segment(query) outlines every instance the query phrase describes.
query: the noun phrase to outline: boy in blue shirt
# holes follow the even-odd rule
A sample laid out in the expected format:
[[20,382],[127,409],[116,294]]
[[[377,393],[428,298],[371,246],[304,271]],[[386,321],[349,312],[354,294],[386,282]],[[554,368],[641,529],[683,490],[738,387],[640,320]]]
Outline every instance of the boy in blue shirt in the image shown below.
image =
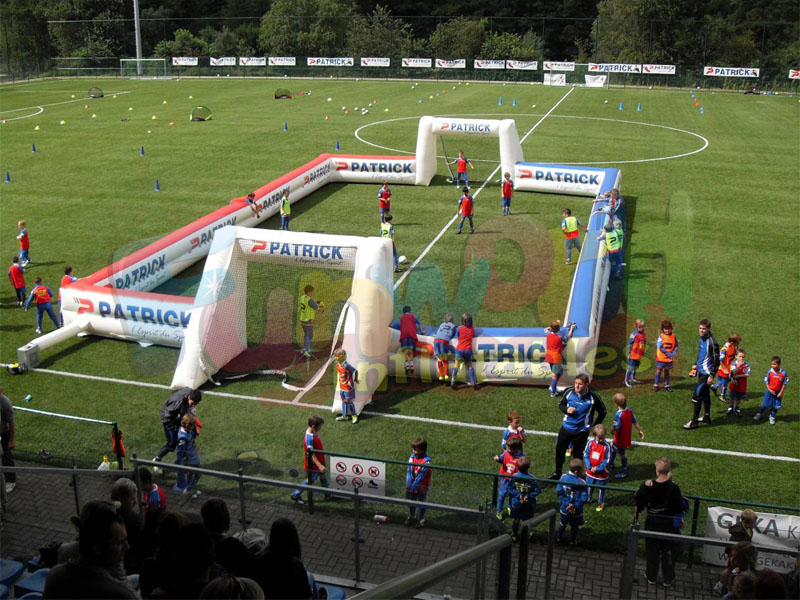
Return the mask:
[[529,457],[524,456],[517,462],[518,472],[512,479],[508,488],[509,506],[503,516],[507,515],[513,518],[511,538],[515,543],[519,538],[519,528],[522,521],[527,520],[533,517],[536,505],[536,497],[541,491],[539,484],[529,473],[531,462]]
[[434,336],[434,351],[437,361],[438,380],[446,382],[450,380],[449,369],[449,357],[451,353],[450,342],[455,335],[457,326],[453,321],[453,317],[452,313],[446,313],[443,323],[441,323]]
[[[178,434],[175,464],[200,467],[200,463],[195,442],[197,435],[197,420],[192,414],[188,413],[183,416]],[[173,488],[174,492],[187,493],[195,487],[199,478],[199,474],[194,472],[187,474],[184,470],[179,470],[177,476],[177,483]],[[199,496],[200,492],[196,491],[193,497]]]
[[570,545],[574,547],[577,543],[579,528],[584,524],[583,507],[588,498],[588,488],[583,485],[574,485],[587,483],[582,477],[584,464],[581,459],[575,458],[569,462],[569,473],[562,475],[556,489],[560,504],[560,523],[557,534],[557,541],[561,542],[567,526],[570,525]]

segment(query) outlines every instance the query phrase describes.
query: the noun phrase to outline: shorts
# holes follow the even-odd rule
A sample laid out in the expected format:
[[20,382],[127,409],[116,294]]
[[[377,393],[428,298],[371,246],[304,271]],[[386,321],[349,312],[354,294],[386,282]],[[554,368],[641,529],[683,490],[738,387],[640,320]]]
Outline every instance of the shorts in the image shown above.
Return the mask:
[[635,367],[633,368],[639,367],[641,362],[640,359],[628,359],[628,366],[631,367]]
[[627,449],[627,447],[621,448],[616,445],[616,443],[612,443],[612,447],[613,451],[621,456],[625,456]]
[[666,362],[656,361],[656,368],[660,370],[671,370],[673,365],[673,362]]
[[455,357],[457,362],[472,363],[473,361],[473,354],[472,350],[458,350],[458,348],[455,352]]
[[413,500],[417,501],[422,502],[426,501],[427,492],[407,490],[405,498],[409,500]]
[[745,399],[748,393],[744,392],[740,392],[729,390],[730,398],[730,399],[734,400],[739,399],[737,400]]
[[391,212],[390,211],[390,210],[387,206],[387,208],[379,208],[379,212],[382,214]]
[[578,514],[567,514],[561,513],[560,518],[560,522],[562,526],[570,525],[573,527],[578,527],[583,526],[585,522],[584,517],[582,512]]
[[511,202],[511,198],[507,198],[503,197],[501,203],[502,207],[510,207]]
[[436,339],[438,340],[434,340],[434,352],[435,356],[442,356],[452,354],[452,352],[449,343],[445,341]]
[[553,374],[557,375],[561,375],[563,371],[563,364],[561,363],[547,363],[550,365],[550,369]]
[[401,338],[400,342],[401,348],[406,349],[406,348],[415,349],[416,345],[417,339],[412,337],[404,337],[406,338]]
[[340,390],[340,395],[342,402],[352,402],[355,398],[356,394],[354,389],[349,390]]

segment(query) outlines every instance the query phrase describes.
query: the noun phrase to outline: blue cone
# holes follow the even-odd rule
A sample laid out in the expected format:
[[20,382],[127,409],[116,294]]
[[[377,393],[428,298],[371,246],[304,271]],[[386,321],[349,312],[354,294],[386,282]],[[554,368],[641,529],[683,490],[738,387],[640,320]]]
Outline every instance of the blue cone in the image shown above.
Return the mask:
[[517,102],[515,97],[512,102],[512,106],[516,107],[517,106]]
[[503,101],[502,96],[499,97],[498,106],[503,106]]
[[37,151],[36,148],[35,143],[33,143],[31,148],[31,152],[34,153]]
[[338,152],[340,149],[340,145],[338,140],[337,139],[335,148]]
[[5,180],[6,183],[11,183],[11,179],[9,171],[6,171]]
[[705,114],[705,110],[704,107],[701,107],[700,110],[700,114],[703,115]]
[[619,106],[619,110],[621,111],[624,110],[623,103],[624,102],[620,102]]
[[142,145],[140,148],[140,156],[144,156],[145,154],[144,148]]
[[154,191],[159,192],[161,191],[158,178],[156,178]]
[[637,111],[641,113],[642,107],[641,103],[638,103],[637,107]]
[[284,126],[283,130],[285,131],[288,131],[288,122],[286,122],[285,121]]

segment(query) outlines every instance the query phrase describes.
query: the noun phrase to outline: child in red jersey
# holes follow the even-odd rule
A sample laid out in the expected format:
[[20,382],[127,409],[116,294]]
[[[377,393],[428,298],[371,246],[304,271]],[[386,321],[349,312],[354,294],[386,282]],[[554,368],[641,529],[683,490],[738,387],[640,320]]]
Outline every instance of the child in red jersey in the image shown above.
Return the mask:
[[[425,502],[429,489],[431,479],[430,458],[427,454],[427,443],[424,438],[418,437],[412,443],[412,453],[409,459],[409,465],[407,469],[406,486],[406,499],[421,502]],[[422,528],[425,523],[425,508],[420,505],[418,521],[416,514],[416,506],[409,506],[410,513],[406,520],[404,525],[410,525],[414,523],[417,528]]]
[[143,509],[145,514],[151,511],[160,511],[166,509],[167,505],[165,496],[161,487],[153,482],[153,473],[146,467],[142,466],[138,468],[138,473],[141,484]]
[[19,258],[21,266],[25,267],[30,263],[29,252],[30,243],[25,220],[20,220],[18,223],[19,234],[15,238],[19,240],[20,245]]
[[450,165],[457,164],[457,170],[455,186],[458,187],[461,183],[462,178],[463,180],[463,185],[468,187],[469,183],[467,171],[467,168],[474,168],[474,167],[469,159],[465,157],[463,150],[459,150],[458,157],[447,164]]
[[26,283],[24,277],[24,268],[19,263],[19,258],[15,256],[12,259],[12,264],[8,271],[8,276],[10,281],[14,287],[18,306],[23,307],[27,293]]
[[637,369],[640,365],[641,360],[644,355],[646,344],[646,337],[644,321],[636,318],[634,331],[630,334],[628,344],[628,366],[624,380],[624,385],[631,389],[635,383],[641,383],[635,377]]
[[469,194],[470,188],[468,187],[463,187],[463,193],[458,204],[459,208],[460,220],[456,234],[461,234],[465,219],[469,219],[470,229],[470,233],[474,233],[474,224],[473,220],[474,204],[473,197]]
[[742,416],[740,405],[742,399],[746,398],[747,386],[747,382],[751,372],[750,366],[745,360],[746,354],[743,349],[737,348],[736,359],[731,366],[730,375],[730,383],[728,387],[730,398],[730,405],[727,411],[728,415],[733,414],[738,417]]
[[[318,477],[324,489],[329,486],[326,473],[325,454],[313,451],[319,451],[324,449],[319,433],[324,423],[324,419],[316,415],[312,415],[308,420],[308,427],[305,433],[304,440],[304,469],[307,473],[307,479],[302,483],[311,486]],[[303,504],[302,496],[303,490],[299,488],[292,493],[291,498],[296,504]],[[330,495],[326,494],[324,499],[330,499]],[[309,464],[309,455],[311,459]]]
[[78,280],[78,277],[74,275],[73,267],[67,265],[64,269],[64,275],[61,280],[60,284],[58,297],[59,315],[60,322],[62,327],[64,326],[63,314],[61,311],[62,299],[61,288],[63,288]]
[[385,222],[385,215],[390,214],[390,200],[392,193],[388,186],[388,182],[384,179],[377,195],[379,202],[379,210],[381,223]]
[[[593,439],[588,440],[584,452],[584,462],[586,466],[586,483],[600,485],[604,486],[607,482],[609,474],[608,467],[612,451],[611,446],[606,439],[606,430],[604,425],[598,424],[592,428]],[[604,502],[605,490],[601,487],[598,492],[598,503],[595,511],[599,512],[604,509]],[[594,488],[589,488],[587,501],[591,501]]]
[[753,419],[757,421],[761,419],[764,412],[769,409],[770,410],[769,421],[771,425],[775,425],[777,413],[782,407],[782,399],[786,386],[789,382],[788,374],[785,370],[781,368],[781,358],[778,356],[773,356],[771,360],[771,367],[764,379],[766,388],[763,400],[758,412]]
[[403,314],[400,320],[400,344],[405,356],[405,370],[406,374],[412,374],[415,369],[413,359],[418,339],[417,334],[423,333],[419,320],[411,311],[411,307],[407,305],[403,307]]
[[335,368],[337,373],[338,383],[342,405],[342,415],[335,418],[339,421],[351,420],[354,425],[358,422],[358,418],[353,401],[355,398],[355,384],[358,380],[358,371],[346,361],[347,357],[346,351],[340,347],[334,351],[333,356],[335,360]]
[[502,519],[502,513],[505,500],[512,482],[511,479],[517,472],[517,464],[519,459],[524,456],[523,449],[523,443],[520,437],[509,438],[505,452],[501,455],[495,455],[494,460],[501,464],[500,474],[507,476],[499,479],[498,497],[496,509],[497,511],[496,515],[498,519]]
[[673,324],[668,320],[663,320],[661,326],[661,330],[656,345],[656,372],[654,382],[654,392],[658,392],[660,388],[660,379],[663,373],[664,379],[664,389],[668,392],[673,392],[670,383],[670,376],[674,361],[678,348],[678,341],[673,332]]
[[29,310],[31,302],[35,299],[37,314],[37,322],[36,333],[41,335],[43,324],[43,314],[48,313],[57,330],[60,326],[52,306],[51,302],[53,294],[52,290],[42,282],[42,278],[37,276],[34,281],[34,286],[25,304],[25,310]]
[[502,200],[501,199],[502,209],[502,215],[505,216],[510,215],[511,198],[513,193],[514,185],[509,172],[505,172],[501,188]]
[[561,331],[561,320],[556,320],[545,330],[546,334],[546,352],[545,359],[549,364],[551,372],[550,396],[554,398],[557,394],[557,383],[563,371],[563,350],[567,342],[572,337],[576,325],[570,322],[568,331]]
[[720,351],[720,361],[717,373],[718,381],[711,386],[711,390],[724,402],[728,402],[727,395],[730,376],[731,366],[735,359],[737,349],[741,341],[741,337],[734,333],[729,336],[728,340],[723,346]]
[[451,374],[451,387],[455,387],[456,379],[459,370],[462,364],[466,367],[469,377],[468,385],[477,389],[475,371],[472,363],[473,361],[472,342],[474,335],[473,319],[471,313],[464,313],[462,316],[462,323],[458,328],[456,334],[458,338],[455,354],[455,359],[456,365]]
[[618,409],[615,414],[612,427],[613,441],[609,463],[609,469],[613,469],[615,459],[617,454],[621,455],[622,471],[614,476],[618,479],[624,479],[628,474],[628,461],[626,453],[627,449],[631,446],[631,438],[632,426],[636,426],[641,440],[645,440],[645,434],[640,424],[631,409],[627,407],[627,399],[625,395],[621,393],[614,394],[613,400]]

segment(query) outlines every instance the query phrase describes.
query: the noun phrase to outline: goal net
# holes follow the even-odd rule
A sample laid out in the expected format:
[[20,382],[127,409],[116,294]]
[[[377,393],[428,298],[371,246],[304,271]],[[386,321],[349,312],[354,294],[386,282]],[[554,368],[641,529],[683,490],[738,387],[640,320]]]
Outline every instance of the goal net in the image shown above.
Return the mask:
[[[346,351],[348,362],[359,370],[359,384],[356,390],[356,408],[360,411],[387,373],[386,363],[390,340],[389,324],[392,318],[392,249],[390,241],[379,238],[364,238],[233,227],[216,231],[190,317],[173,383],[174,387],[197,387],[221,373],[228,376],[255,372],[284,375],[287,388],[305,393],[319,382],[334,386],[330,365],[334,347],[342,346]],[[314,314],[303,308],[303,296],[312,298],[319,307]],[[334,394],[334,409],[339,398]]]
[[120,76],[127,78],[169,78],[169,69],[167,59],[163,58],[147,58],[137,59],[120,59]]

